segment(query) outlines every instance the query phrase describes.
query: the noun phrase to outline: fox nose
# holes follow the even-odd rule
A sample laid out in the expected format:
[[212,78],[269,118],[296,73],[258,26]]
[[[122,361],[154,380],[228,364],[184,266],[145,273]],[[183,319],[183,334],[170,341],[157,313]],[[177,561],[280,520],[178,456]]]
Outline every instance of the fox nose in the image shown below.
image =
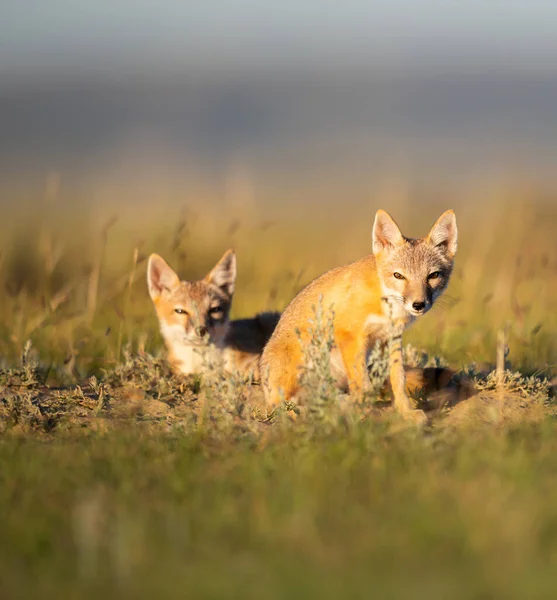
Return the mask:
[[202,326],[198,326],[196,329],[196,333],[199,338],[204,338],[208,333],[208,331],[206,327]]
[[422,301],[415,301],[417,302],[413,302],[412,306],[414,310],[418,311],[422,311],[425,307],[426,303]]

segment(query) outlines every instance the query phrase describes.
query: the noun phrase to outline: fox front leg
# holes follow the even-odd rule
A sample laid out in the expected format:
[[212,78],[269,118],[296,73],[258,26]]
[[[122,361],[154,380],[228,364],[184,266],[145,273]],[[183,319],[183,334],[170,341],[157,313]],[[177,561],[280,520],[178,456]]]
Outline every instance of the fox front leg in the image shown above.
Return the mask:
[[369,379],[367,375],[366,358],[366,345],[364,336],[355,336],[349,333],[343,332],[339,332],[336,336],[336,342],[342,358],[345,372],[348,382],[350,393],[355,399],[361,399],[363,395],[369,388]]
[[394,400],[394,407],[397,412],[406,418],[412,419],[418,424],[422,424],[427,421],[427,417],[423,411],[414,409],[413,404],[406,391],[406,377],[403,363],[402,340],[402,334],[396,334],[391,339],[390,362],[390,379]]

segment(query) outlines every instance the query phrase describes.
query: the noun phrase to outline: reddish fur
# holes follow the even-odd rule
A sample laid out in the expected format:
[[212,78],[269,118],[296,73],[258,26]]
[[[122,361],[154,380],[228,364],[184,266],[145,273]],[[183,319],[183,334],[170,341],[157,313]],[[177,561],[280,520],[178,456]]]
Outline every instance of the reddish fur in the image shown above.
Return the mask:
[[[369,315],[385,316],[381,301],[380,286],[375,267],[375,257],[370,254],[352,264],[332,270],[312,282],[290,303],[265,349],[262,359],[262,375],[269,368],[271,378],[267,380],[271,405],[276,405],[280,400],[280,388],[286,400],[296,393],[298,385],[298,372],[303,360],[301,348],[295,329],[299,329],[302,340],[308,341],[308,324],[315,318],[313,306],[317,306],[321,296],[323,308],[327,311],[332,308],[334,315],[334,330],[335,344],[339,348],[345,368],[351,392],[358,393],[363,389],[365,373],[364,358],[372,337],[370,328],[365,326]],[[273,368],[274,361],[280,361],[280,366]]]
[[[299,342],[308,343],[310,323],[315,319],[315,307],[321,302],[325,312],[333,311],[334,341],[341,356],[351,394],[360,395],[369,381],[367,376],[366,355],[377,341],[384,342],[391,338],[397,341],[391,353],[391,381],[397,409],[407,414],[411,405],[405,391],[405,379],[402,364],[402,332],[413,320],[417,313],[410,313],[413,301],[427,300],[427,310],[446,286],[451,271],[456,245],[456,223],[452,211],[447,211],[438,220],[427,237],[419,240],[404,238],[393,220],[383,211],[378,211],[374,227],[374,252],[351,264],[331,270],[313,281],[296,296],[285,310],[262,355],[261,370],[269,410],[273,409],[282,399],[289,400],[298,390],[300,369],[303,365],[303,354]],[[392,278],[399,268],[406,273],[406,277]],[[429,271],[442,273],[429,281]]]

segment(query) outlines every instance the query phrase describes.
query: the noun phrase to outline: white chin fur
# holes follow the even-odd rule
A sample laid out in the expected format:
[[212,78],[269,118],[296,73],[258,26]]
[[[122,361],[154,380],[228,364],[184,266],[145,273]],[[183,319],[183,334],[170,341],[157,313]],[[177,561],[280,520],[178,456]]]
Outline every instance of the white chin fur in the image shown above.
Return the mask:
[[418,311],[414,310],[411,306],[406,306],[404,307],[407,313],[415,317],[421,316],[425,314],[430,308],[430,306],[426,306],[422,311]]
[[163,336],[166,342],[172,344],[194,346],[202,346],[207,344],[205,342],[196,336],[192,337],[189,337],[181,326],[177,325],[167,325],[162,322],[160,329]]

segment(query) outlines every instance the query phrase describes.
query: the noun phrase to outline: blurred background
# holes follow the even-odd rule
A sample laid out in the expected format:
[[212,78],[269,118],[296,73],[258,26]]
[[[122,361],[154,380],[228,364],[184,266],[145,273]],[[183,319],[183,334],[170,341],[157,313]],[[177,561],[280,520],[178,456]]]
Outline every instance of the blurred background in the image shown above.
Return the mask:
[[373,176],[394,168],[431,178],[472,177],[519,167],[533,175],[551,175],[557,125],[553,110],[557,103],[557,41],[552,26],[557,18],[557,7],[549,2],[404,0],[389,3],[355,0],[339,3],[320,0],[274,3],[252,0],[161,2],[136,1],[75,3],[62,0],[39,0],[31,6],[13,2],[2,3],[0,24],[1,154],[3,176],[55,169],[74,176],[148,167],[182,175],[189,170],[218,174],[240,160],[254,172],[305,176],[330,164],[338,171]]
[[32,3],[3,2],[0,7],[0,181],[2,320],[1,351],[5,361],[15,360],[29,338],[44,357],[80,376],[118,358],[128,342],[155,351],[161,344],[144,282],[144,260],[152,250],[164,255],[187,279],[202,275],[231,244],[238,250],[240,275],[235,312],[238,316],[269,308],[280,309],[313,275],[368,253],[374,211],[381,207],[392,213],[407,235],[423,236],[443,209],[456,209],[462,239],[456,275],[444,307],[411,334],[414,340],[460,363],[493,358],[496,328],[509,326],[515,361],[526,368],[551,370],[555,357],[555,274],[557,107],[557,5],[542,1],[347,0],[341,3],[324,0],[269,2],[259,0],[97,1],[38,0]]

